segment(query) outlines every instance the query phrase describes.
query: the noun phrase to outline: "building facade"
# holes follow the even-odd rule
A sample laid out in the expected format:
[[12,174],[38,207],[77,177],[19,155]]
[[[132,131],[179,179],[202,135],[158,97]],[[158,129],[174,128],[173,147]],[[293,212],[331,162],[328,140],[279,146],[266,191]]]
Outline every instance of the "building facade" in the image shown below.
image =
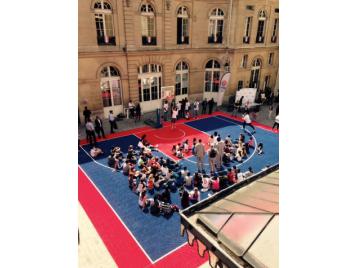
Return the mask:
[[78,100],[80,115],[86,105],[94,112],[107,117],[109,110],[119,113],[124,111],[130,99],[135,102],[140,102],[143,112],[153,110],[161,105],[161,86],[174,86],[177,100],[186,97],[190,99],[217,98],[219,79],[227,71],[231,71],[231,77],[225,100],[239,88],[248,87],[257,87],[260,91],[267,87],[277,90],[279,57],[279,9],[278,0],[123,0],[79,0],[79,59],[78,63],[79,93]]

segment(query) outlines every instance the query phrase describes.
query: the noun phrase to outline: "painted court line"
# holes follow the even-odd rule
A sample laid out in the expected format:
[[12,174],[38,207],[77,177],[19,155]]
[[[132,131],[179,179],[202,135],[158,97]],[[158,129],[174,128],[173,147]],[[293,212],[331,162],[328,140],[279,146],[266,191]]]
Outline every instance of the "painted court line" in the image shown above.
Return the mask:
[[84,174],[94,187],[101,196],[108,206],[113,212],[119,220],[126,230],[130,235],[139,247],[140,248],[151,263],[155,263],[153,261],[141,245],[134,236],[114,209],[110,204],[108,201],[95,184],[84,170],[79,166],[79,167]]

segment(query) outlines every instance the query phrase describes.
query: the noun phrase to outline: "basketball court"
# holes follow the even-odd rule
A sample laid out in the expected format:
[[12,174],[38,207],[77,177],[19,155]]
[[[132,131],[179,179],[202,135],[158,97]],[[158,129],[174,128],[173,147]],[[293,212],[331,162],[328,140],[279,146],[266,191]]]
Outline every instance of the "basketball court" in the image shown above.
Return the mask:
[[[217,131],[223,139],[229,135],[234,139],[244,132],[241,128],[242,120],[223,112],[215,112],[211,115],[203,115],[196,119],[187,120],[183,119],[177,121],[175,129],[171,129],[171,123],[165,121],[162,128],[156,129],[149,127],[143,127],[109,135],[106,140],[98,140],[98,146],[104,151],[104,155],[94,160],[89,153],[90,147],[85,141],[81,141],[81,149],[78,155],[79,164],[78,171],[79,201],[116,264],[120,267],[198,267],[208,260],[197,255],[194,248],[189,247],[185,238],[180,236],[180,218],[178,213],[174,213],[171,217],[155,216],[149,213],[144,213],[138,206],[138,196],[129,189],[127,177],[120,172],[112,172],[111,168],[107,166],[107,157],[111,148],[118,145],[125,154],[130,144],[136,148],[141,135],[146,134],[149,142],[154,145],[158,144],[158,151],[152,152],[156,156],[168,157],[178,162],[182,168],[186,166],[192,175],[196,170],[196,158],[189,153],[181,161],[171,154],[171,149],[173,144],[181,143],[188,138],[191,145],[193,138],[201,139],[206,145],[210,135]],[[250,150],[248,157],[241,163],[233,162],[223,167],[226,169],[234,165],[245,171],[251,166],[256,173],[265,167],[279,162],[278,154],[279,146],[278,133],[271,131],[271,127],[253,123],[256,128],[256,132],[253,136],[255,144],[264,143],[264,155],[258,155],[255,148]],[[178,191],[171,193],[172,203],[180,205],[180,199]],[[206,199],[211,192],[201,192],[201,199]],[[209,171],[208,160],[206,156],[205,163],[205,171]],[[246,137],[251,136],[247,126]]]

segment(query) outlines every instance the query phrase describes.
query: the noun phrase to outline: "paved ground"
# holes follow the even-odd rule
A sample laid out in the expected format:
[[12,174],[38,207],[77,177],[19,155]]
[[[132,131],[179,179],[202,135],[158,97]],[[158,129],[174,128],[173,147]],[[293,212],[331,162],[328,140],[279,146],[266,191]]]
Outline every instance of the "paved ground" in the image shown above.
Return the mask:
[[117,267],[114,261],[94,227],[81,205],[79,204],[78,210],[80,237],[80,243],[78,246],[78,268],[113,268]]
[[[134,121],[134,119],[124,119],[120,121],[117,122],[118,130],[117,129],[118,132],[135,128],[140,127],[146,126],[143,119],[147,119],[150,118],[155,118],[155,114],[154,112],[150,112],[143,115],[143,118],[141,121],[137,122]],[[271,119],[268,118],[268,110],[269,106],[265,105],[261,106],[260,111],[257,115],[256,121],[262,124],[272,126],[274,122],[275,114],[275,108],[279,105],[275,102],[274,107],[273,114]],[[85,132],[85,130],[83,122],[81,122],[83,123],[78,125],[79,129],[79,133],[80,139],[84,139],[86,137]],[[105,133],[110,133],[110,126],[108,120],[109,119],[104,118],[103,120]],[[220,107],[219,110],[223,111],[227,111],[227,107]]]

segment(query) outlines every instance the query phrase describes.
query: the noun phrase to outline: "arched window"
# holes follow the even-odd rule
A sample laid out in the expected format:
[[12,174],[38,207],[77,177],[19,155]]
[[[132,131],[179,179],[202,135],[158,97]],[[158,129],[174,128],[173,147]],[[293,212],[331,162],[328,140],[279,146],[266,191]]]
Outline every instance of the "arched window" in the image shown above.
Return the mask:
[[209,60],[211,61],[208,61],[205,67],[205,82],[204,80],[205,86],[205,92],[218,92],[220,79],[220,65],[218,61],[214,60]]
[[180,61],[176,66],[176,78],[175,91],[175,95],[183,95],[188,94],[189,82],[189,68],[187,63],[183,61]]
[[112,66],[105,66],[101,71],[101,77],[100,86],[103,104],[104,107],[111,107],[119,105],[122,105],[122,91],[121,86],[120,73],[118,69]]
[[177,14],[177,44],[189,44],[189,27],[188,25],[189,21],[188,16],[188,12],[187,7],[183,6],[179,8]]
[[209,19],[209,30],[208,43],[222,43],[223,39],[223,33],[224,17],[224,13],[221,9],[217,8],[211,12]]
[[261,60],[259,59],[255,59],[252,64],[250,80],[250,87],[253,88],[258,88],[259,86],[259,81],[261,65]]
[[160,99],[161,97],[161,93],[162,75],[161,66],[156,64],[145,64],[147,65],[140,66],[138,69],[138,78],[139,98],[140,102],[150,101],[153,100]]
[[279,19],[277,18],[275,18],[273,28],[272,36],[271,41],[272,43],[276,43],[278,35],[278,33]]
[[149,4],[143,4],[141,7],[141,21],[142,41],[142,45],[156,45],[157,43],[156,37],[155,20],[155,15],[153,7]]
[[113,15],[112,9],[109,3],[102,0],[95,2],[94,6],[95,20],[97,36],[97,41],[98,45],[116,45],[113,24],[113,18],[112,13]]
[[264,41],[265,24],[266,22],[266,12],[262,10],[259,12],[258,19],[258,26],[257,30],[256,43],[263,43]]

